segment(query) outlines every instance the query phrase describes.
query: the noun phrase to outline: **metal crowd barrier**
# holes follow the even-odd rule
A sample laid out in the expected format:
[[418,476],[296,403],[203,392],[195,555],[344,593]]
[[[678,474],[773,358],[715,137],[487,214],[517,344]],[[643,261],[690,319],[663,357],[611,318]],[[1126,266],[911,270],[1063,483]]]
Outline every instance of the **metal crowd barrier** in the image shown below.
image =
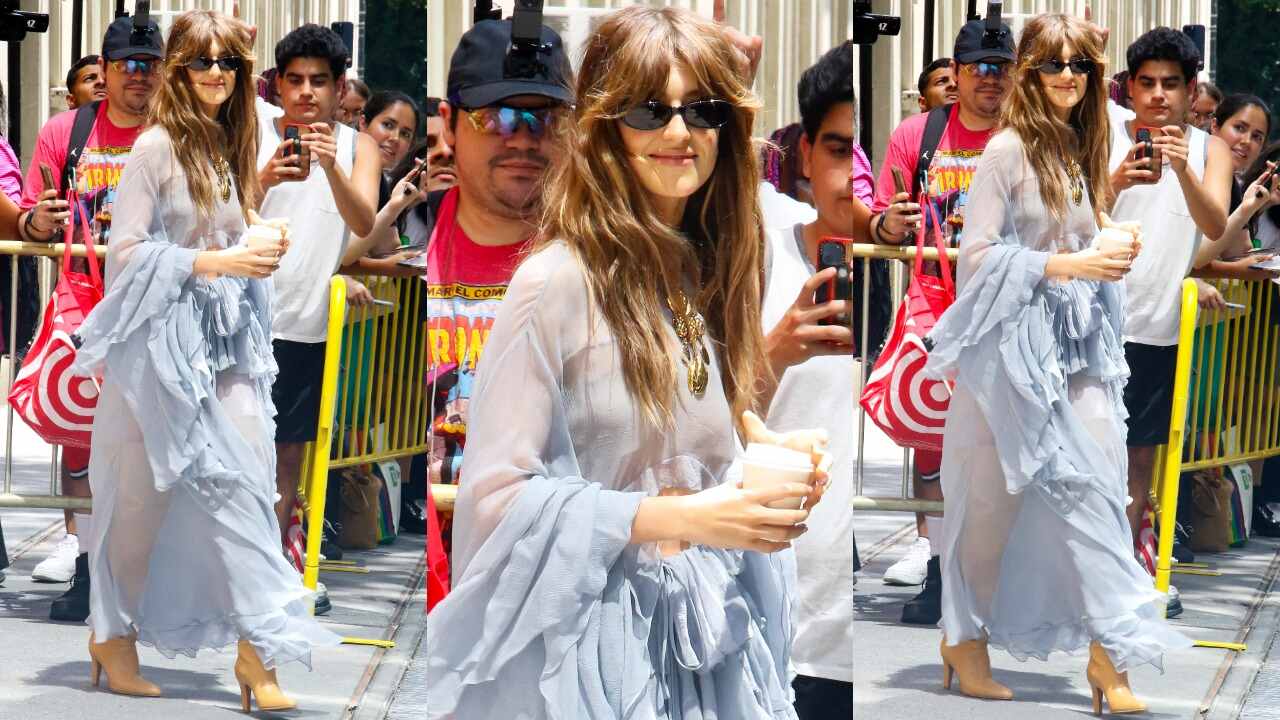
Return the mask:
[[[57,446],[51,449],[49,495],[21,495],[13,491],[13,432],[15,415],[6,398],[6,422],[3,481],[0,497],[0,508],[28,508],[90,510],[92,501],[88,498],[69,497],[60,495]],[[18,369],[14,362],[17,345],[17,312],[20,287],[17,257],[62,258],[64,251],[64,244],[34,243],[0,239],[0,256],[10,256],[16,259],[10,263],[10,291],[8,299],[9,328],[5,354],[10,359],[5,388],[11,387]],[[52,283],[42,283],[43,287],[37,292],[40,314],[35,326],[38,331],[52,288]],[[87,251],[83,245],[74,245],[71,250],[73,256],[84,257]],[[40,274],[48,276],[54,264],[50,261]],[[96,252],[101,259],[106,257],[106,248],[99,246]]]

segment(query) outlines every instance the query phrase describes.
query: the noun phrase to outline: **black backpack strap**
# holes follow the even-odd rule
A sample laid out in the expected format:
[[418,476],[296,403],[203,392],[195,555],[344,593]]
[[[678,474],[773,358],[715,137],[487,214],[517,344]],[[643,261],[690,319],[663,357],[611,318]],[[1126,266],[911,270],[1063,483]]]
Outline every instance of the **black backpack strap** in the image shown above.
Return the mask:
[[77,109],[64,163],[60,175],[60,191],[64,193],[72,184],[76,167],[96,121],[97,114],[102,101],[95,101]]
[[926,185],[928,171],[936,150],[940,143],[947,126],[954,104],[948,104],[931,110],[927,118],[917,160],[916,172],[912,180],[911,196],[913,200],[918,196],[922,188]]

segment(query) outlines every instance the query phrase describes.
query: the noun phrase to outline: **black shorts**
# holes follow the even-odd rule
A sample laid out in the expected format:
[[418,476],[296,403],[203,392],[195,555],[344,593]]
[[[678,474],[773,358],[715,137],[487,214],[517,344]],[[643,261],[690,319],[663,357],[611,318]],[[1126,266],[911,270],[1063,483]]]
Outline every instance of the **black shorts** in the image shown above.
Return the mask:
[[1124,392],[1124,403],[1129,415],[1128,422],[1127,443],[1128,447],[1150,447],[1164,444],[1168,441],[1173,395],[1173,386],[1178,346],[1154,346],[1137,343],[1125,343],[1125,353],[1130,373]]
[[273,340],[273,352],[278,368],[278,375],[272,387],[272,400],[276,408],[276,442],[307,442],[316,440],[326,343],[306,343],[283,340]]

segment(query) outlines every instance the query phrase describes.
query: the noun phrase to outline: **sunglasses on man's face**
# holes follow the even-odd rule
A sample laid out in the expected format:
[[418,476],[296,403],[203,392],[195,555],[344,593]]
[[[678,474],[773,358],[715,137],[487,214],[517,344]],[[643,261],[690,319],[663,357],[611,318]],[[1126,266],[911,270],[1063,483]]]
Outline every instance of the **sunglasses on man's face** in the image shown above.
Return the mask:
[[539,139],[543,137],[558,118],[561,111],[561,107],[521,108],[502,106],[490,106],[476,109],[465,109],[461,112],[469,119],[475,129],[485,134],[499,135],[505,138],[513,137],[523,125],[535,139]]
[[634,129],[644,131],[656,130],[666,127],[673,117],[680,115],[686,126],[703,129],[719,129],[729,122],[733,106],[723,100],[701,100],[688,103],[681,106],[670,106],[651,100],[627,110],[621,118],[624,123]]
[[242,65],[242,60],[238,55],[218,58],[200,57],[193,59],[187,63],[187,67],[198,72],[204,72],[209,70],[216,64],[222,72],[231,72],[238,71]]
[[136,73],[140,73],[144,75],[149,75],[157,71],[161,61],[157,59],[148,59],[144,60],[134,59],[112,60],[109,65],[118,72],[124,72],[131,75]]
[[960,69],[961,73],[969,76],[1003,78],[1008,73],[1009,63],[1005,62],[994,63],[988,62],[978,62],[974,63],[961,64]]
[[1087,75],[1093,72],[1097,64],[1092,60],[1085,58],[1078,58],[1065,62],[1059,59],[1047,59],[1035,67],[1040,73],[1048,75],[1060,75],[1064,69],[1070,68],[1072,75]]

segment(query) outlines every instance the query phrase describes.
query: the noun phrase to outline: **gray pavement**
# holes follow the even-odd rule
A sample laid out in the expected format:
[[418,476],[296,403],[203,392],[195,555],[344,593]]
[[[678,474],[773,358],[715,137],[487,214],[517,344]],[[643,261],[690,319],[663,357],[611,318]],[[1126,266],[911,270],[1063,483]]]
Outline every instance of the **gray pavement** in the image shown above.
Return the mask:
[[[84,625],[48,622],[48,603],[65,590],[66,584],[37,584],[28,579],[31,568],[45,556],[62,534],[60,510],[0,510],[12,566],[0,591],[0,720],[147,720],[152,719],[215,720],[241,717],[239,694],[232,672],[234,649],[169,660],[147,647],[138,650],[147,677],[165,690],[162,699],[140,699],[117,696],[90,686],[86,644],[89,633]],[[425,710],[425,684],[420,673],[406,680],[414,652],[420,647],[425,630],[422,537],[409,535],[376,550],[346,554],[370,573],[321,572],[334,607],[321,621],[343,637],[393,640],[397,644],[389,651],[365,645],[346,644],[314,653],[312,672],[296,663],[279,670],[280,684],[299,702],[299,710],[286,714],[254,712],[254,718],[282,717],[322,720],[374,720],[421,717]],[[17,422],[14,449],[15,489],[26,494],[48,493],[49,450]]]
[[[937,628],[900,625],[901,604],[920,589],[886,586],[880,579],[886,568],[901,557],[915,538],[913,517],[905,513],[859,513],[855,530],[864,565],[855,593],[855,716],[860,720],[923,718],[946,720],[1080,719],[1092,715],[1090,693],[1084,674],[1086,656],[1055,655],[1047,662],[1019,662],[999,651],[992,651],[993,675],[1015,691],[1013,702],[979,701],[942,689],[938,647],[941,635]],[[1280,541],[1253,539],[1243,548],[1196,558],[1223,573],[1219,578],[1175,573],[1172,583],[1179,588],[1186,611],[1173,622],[1195,640],[1248,642],[1245,653],[1199,647],[1167,655],[1164,674],[1149,666],[1130,673],[1133,688],[1150,705],[1150,718],[1233,720],[1280,720],[1280,647],[1272,647],[1280,620],[1280,606],[1271,593],[1280,562]],[[873,432],[867,440],[867,495],[897,495],[901,485],[901,452]]]

